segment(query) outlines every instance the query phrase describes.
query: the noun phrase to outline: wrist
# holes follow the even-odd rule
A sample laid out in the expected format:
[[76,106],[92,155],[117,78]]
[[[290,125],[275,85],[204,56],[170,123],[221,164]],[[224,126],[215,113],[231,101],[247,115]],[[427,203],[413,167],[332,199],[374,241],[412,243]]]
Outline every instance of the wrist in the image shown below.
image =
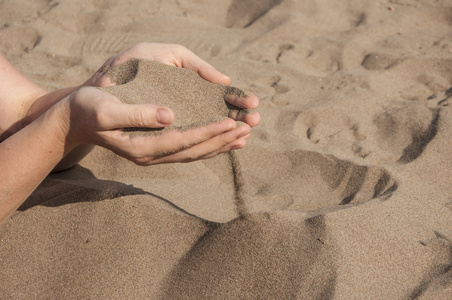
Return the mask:
[[52,91],[54,92],[46,92],[38,96],[31,101],[26,111],[24,120],[29,124],[35,120],[41,115],[57,103],[78,89],[79,89],[79,86],[75,86]]
[[50,109],[46,112],[52,120],[54,129],[53,132],[57,143],[64,148],[64,156],[78,146],[80,143],[77,139],[73,131],[73,127],[71,123],[71,117],[70,96],[55,105]]

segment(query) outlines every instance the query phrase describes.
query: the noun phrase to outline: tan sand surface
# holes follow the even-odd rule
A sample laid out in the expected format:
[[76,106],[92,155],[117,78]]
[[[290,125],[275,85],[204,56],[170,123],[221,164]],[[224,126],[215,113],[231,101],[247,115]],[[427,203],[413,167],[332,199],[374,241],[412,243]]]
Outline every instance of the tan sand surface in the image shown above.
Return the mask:
[[[260,100],[261,124],[255,128],[246,148],[236,152],[241,171],[240,186],[229,155],[192,163],[139,167],[99,147],[70,171],[50,175],[0,230],[0,299],[452,299],[452,3],[448,0],[343,0],[229,0],[198,1],[0,0],[0,52],[33,81],[50,90],[82,83],[110,57],[142,41],[182,44],[232,78],[232,85],[256,95]],[[211,100],[223,93],[202,91]],[[146,87],[138,83],[129,94]],[[228,114],[213,108],[213,114]]]

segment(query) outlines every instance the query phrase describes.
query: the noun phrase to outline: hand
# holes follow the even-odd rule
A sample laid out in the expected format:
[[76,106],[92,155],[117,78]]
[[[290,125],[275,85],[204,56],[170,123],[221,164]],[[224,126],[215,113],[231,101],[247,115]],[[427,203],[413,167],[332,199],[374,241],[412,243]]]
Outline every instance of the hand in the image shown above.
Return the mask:
[[[202,78],[213,83],[228,85],[231,83],[231,79],[227,76],[218,71],[212,66],[181,45],[167,44],[140,43],[122,53],[107,60],[104,64],[84,85],[89,86],[103,87],[115,85],[105,73],[112,67],[118,65],[135,58],[151,60],[170,65],[190,69],[196,71]],[[226,95],[225,101],[240,108],[247,109],[252,109],[257,108],[259,101],[256,96],[250,95],[246,98],[233,95]],[[228,116],[232,119],[246,123],[251,127],[257,126],[260,121],[260,113],[238,114],[234,111]]]
[[169,109],[151,104],[141,104],[133,105],[121,103],[117,98],[112,95],[94,88],[87,87],[79,90],[60,103],[64,112],[63,119],[67,119],[67,129],[66,148],[71,149],[80,144],[94,144],[107,148],[119,155],[126,158],[139,165],[149,165],[174,162],[187,162],[212,157],[224,152],[244,147],[250,132],[250,127],[247,123],[237,128],[234,120],[228,119],[218,123],[181,132],[172,130],[160,135],[153,135],[134,137],[123,133],[123,128],[138,127],[160,128],[169,125],[173,122],[174,116]]

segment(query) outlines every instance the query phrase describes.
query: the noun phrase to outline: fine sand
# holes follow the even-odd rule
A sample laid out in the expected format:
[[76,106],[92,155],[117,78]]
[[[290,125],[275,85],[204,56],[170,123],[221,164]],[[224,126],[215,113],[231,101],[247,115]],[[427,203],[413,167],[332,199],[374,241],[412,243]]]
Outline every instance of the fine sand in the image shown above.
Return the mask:
[[[30,79],[50,90],[82,83],[110,57],[142,41],[182,44],[232,78],[233,92],[246,91],[260,98],[261,123],[254,129],[244,150],[193,163],[139,167],[102,148],[97,148],[74,169],[49,176],[0,230],[0,299],[419,299],[452,299],[452,290],[452,91],[452,4],[447,0],[331,1],[327,0],[127,1],[44,1],[6,0],[0,2],[0,52]],[[229,110],[223,100],[227,87],[208,83],[192,72],[165,66],[166,77],[157,71],[161,66],[141,60],[123,66],[116,79],[118,86],[106,89],[124,101],[159,103],[171,107],[176,115],[175,129],[183,130],[227,117]]]
[[247,112],[226,102],[224,97],[228,94],[245,97],[247,96],[245,92],[237,88],[213,83],[205,80],[194,71],[151,61],[133,59],[125,63],[116,66],[104,71],[111,79],[117,85],[101,89],[114,95],[124,103],[136,104],[149,103],[170,107],[176,117],[172,125],[162,129],[130,128],[129,130],[140,133],[160,134],[173,129],[182,131],[227,119],[230,111]]

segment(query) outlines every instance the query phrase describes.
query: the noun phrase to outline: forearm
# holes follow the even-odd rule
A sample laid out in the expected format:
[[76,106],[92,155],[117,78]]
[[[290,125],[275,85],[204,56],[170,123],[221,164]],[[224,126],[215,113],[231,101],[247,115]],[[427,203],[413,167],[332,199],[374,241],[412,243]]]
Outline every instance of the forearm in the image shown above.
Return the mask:
[[68,133],[68,126],[65,122],[64,110],[60,107],[56,107],[46,112],[35,121],[28,126],[13,135],[0,144],[0,181],[0,225],[13,214],[33,191],[52,170],[64,156],[71,150],[71,146],[67,144],[66,137]]

